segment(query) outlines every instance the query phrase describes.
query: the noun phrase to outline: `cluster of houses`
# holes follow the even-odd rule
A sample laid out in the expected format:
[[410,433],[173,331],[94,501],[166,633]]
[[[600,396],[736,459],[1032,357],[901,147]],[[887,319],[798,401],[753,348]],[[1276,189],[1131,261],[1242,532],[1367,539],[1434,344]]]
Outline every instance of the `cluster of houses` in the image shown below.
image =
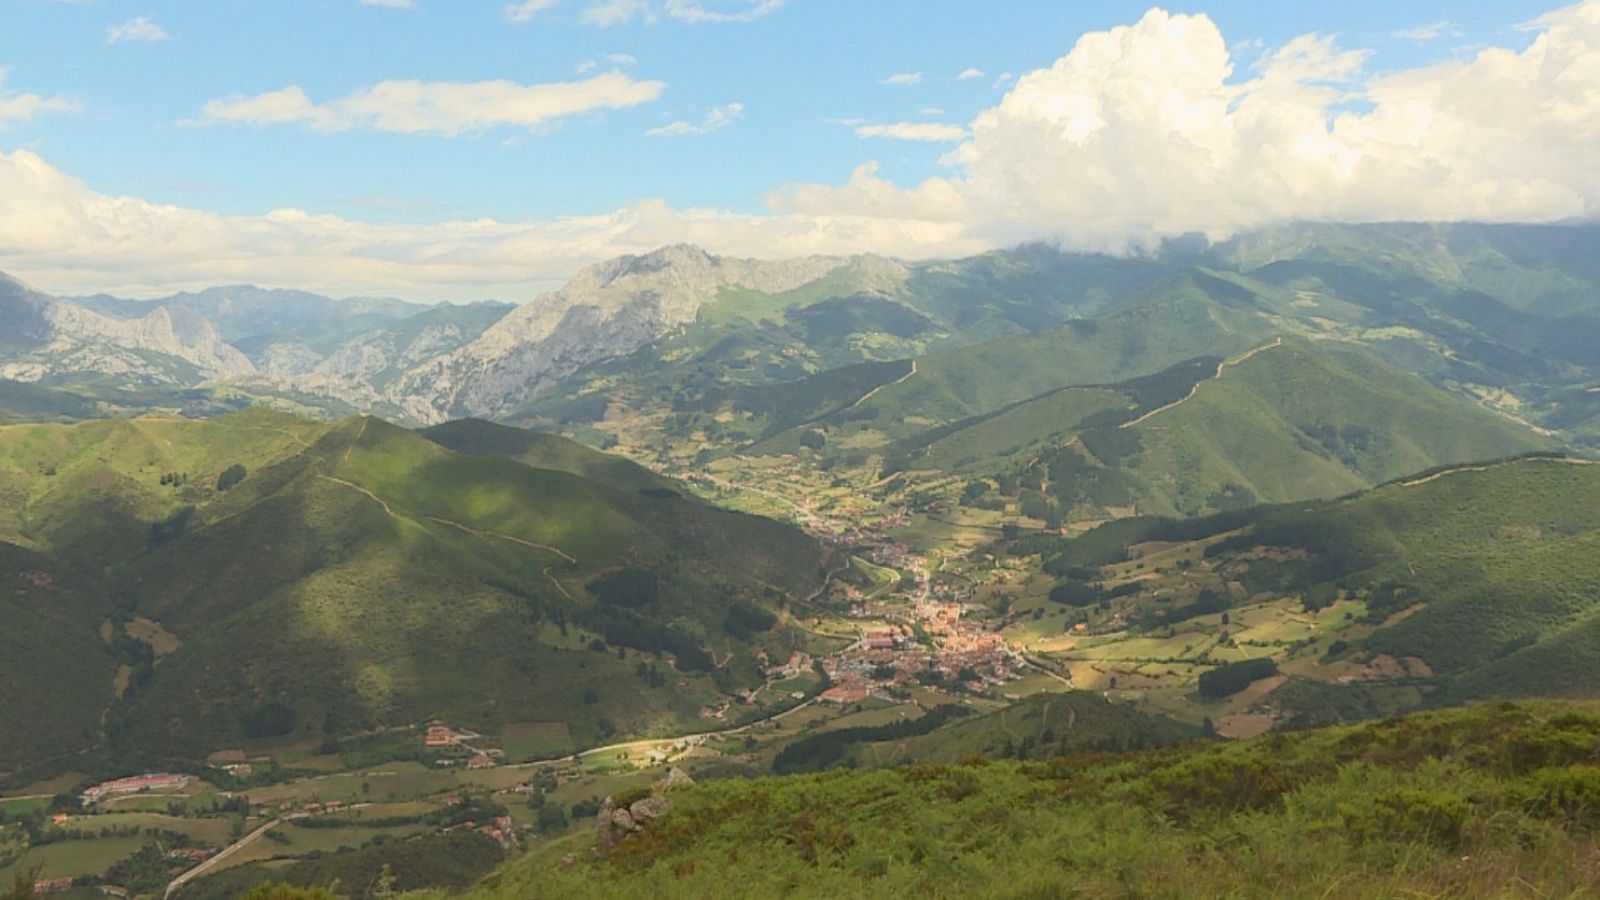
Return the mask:
[[[896,604],[877,611],[888,624],[865,633],[857,644],[822,661],[832,685],[820,695],[820,700],[844,704],[854,703],[897,688],[908,688],[933,676],[946,681],[966,679],[976,689],[1010,681],[1018,676],[1013,652],[1001,635],[963,617],[961,603],[924,601],[909,605]],[[918,632],[937,639],[937,646],[931,650],[918,637]]]
[[463,765],[470,770],[493,768],[503,760],[504,752],[497,748],[481,748],[473,746],[471,742],[483,740],[483,735],[464,730],[456,730],[437,719],[426,724],[423,740],[424,750],[450,751],[455,750],[465,751],[465,756],[458,753],[444,756],[435,761],[441,766]]
[[[549,777],[553,782],[554,787],[558,788],[584,777],[581,767],[575,763],[563,763],[542,766],[538,769],[536,778]],[[514,785],[511,789],[514,793],[530,797],[539,792],[540,788],[535,782],[535,778]]]
[[86,807],[94,805],[106,797],[123,794],[146,792],[169,792],[180,791],[188,787],[193,781],[193,777],[186,774],[145,774],[102,782],[87,789],[81,795],[82,804]]
[[510,816],[497,816],[488,822],[482,824],[470,819],[444,829],[446,833],[461,831],[475,831],[497,841],[504,849],[510,849],[518,845],[517,828]]

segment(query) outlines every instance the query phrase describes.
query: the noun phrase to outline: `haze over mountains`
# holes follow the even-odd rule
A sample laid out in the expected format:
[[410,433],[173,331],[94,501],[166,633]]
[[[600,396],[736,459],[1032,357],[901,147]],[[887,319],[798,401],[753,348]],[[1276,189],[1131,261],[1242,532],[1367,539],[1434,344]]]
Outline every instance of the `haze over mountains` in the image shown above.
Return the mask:
[[[856,429],[829,416],[866,421],[879,411],[950,423],[1065,387],[1149,375],[1189,358],[1239,352],[1281,333],[1356,343],[1387,361],[1528,422],[1585,434],[1600,412],[1588,388],[1600,379],[1600,305],[1594,298],[1600,229],[1461,225],[1301,226],[1251,233],[1205,250],[1173,243],[1155,257],[1122,259],[1032,247],[966,259],[908,266],[878,257],[814,257],[773,263],[717,258],[683,245],[586,268],[563,289],[519,305],[419,306],[391,300],[332,300],[305,293],[226,287],[149,302],[48,297],[10,279],[0,284],[0,313],[7,327],[0,376],[92,396],[96,390],[206,391],[209,396],[250,395],[333,412],[372,411],[422,425],[468,415],[535,421],[583,420],[573,408],[681,412],[724,406],[749,440],[768,439],[794,424],[759,412],[763,387],[793,382],[807,418]],[[849,372],[850,365],[918,358],[918,376],[893,385],[903,370]],[[906,437],[903,424],[889,423],[885,435]]]

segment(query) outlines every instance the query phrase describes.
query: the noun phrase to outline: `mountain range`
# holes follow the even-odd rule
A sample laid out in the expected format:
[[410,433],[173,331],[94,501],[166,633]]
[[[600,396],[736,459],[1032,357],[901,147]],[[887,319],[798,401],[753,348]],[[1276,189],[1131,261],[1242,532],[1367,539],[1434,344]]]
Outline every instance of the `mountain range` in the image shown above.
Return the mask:
[[[520,305],[422,306],[380,299],[333,300],[301,292],[222,287],[150,301],[48,297],[8,278],[0,283],[0,377],[68,390],[99,402],[138,393],[135,407],[179,409],[184,403],[266,401],[324,416],[368,411],[415,425],[473,416],[570,427],[653,417],[683,431],[730,412],[715,428],[723,442],[753,443],[813,421],[851,431],[880,418],[885,439],[904,439],[916,428],[896,419],[949,424],[1059,389],[1149,375],[1188,359],[1241,352],[1283,333],[1359,344],[1389,363],[1513,416],[1590,441],[1600,428],[1600,275],[1587,260],[1600,254],[1600,226],[1294,225],[1250,233],[1210,247],[1175,241],[1149,257],[1117,258],[1032,246],[960,260],[908,264],[878,257],[811,257],[772,263],[719,257],[682,245],[590,266],[563,288]],[[777,389],[788,402],[780,417],[765,411]],[[916,373],[869,364],[916,360]]]

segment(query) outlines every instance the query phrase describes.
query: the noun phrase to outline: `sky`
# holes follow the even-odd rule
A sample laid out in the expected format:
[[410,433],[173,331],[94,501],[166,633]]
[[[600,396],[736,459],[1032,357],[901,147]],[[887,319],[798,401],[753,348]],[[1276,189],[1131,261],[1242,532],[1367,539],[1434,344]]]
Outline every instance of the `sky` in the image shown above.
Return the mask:
[[526,301],[586,264],[679,241],[753,258],[873,252],[913,259],[964,255],[1037,239],[1093,252],[1140,253],[1179,233],[1215,238],[1291,219],[1557,221],[1594,218],[1600,194],[1600,3],[1477,2],[1210,3],[1177,9],[1122,2],[878,0],[0,0],[0,269],[53,294],[109,292],[145,297],[228,282],[419,299]]

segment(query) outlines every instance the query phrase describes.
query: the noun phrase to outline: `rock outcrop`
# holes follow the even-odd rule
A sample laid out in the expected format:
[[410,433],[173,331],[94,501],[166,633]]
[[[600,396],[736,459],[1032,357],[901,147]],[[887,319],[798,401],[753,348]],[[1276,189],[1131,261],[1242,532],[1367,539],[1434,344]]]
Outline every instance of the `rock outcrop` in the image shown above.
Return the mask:
[[665,793],[694,784],[693,779],[680,769],[674,766],[666,778],[653,784],[645,796],[636,796],[637,792],[627,792],[607,798],[597,815],[597,831],[596,854],[603,857],[630,836],[650,828],[665,817],[672,809],[672,801]]
[[430,422],[463,415],[492,416],[513,411],[537,393],[591,363],[623,356],[696,319],[702,305],[711,301],[725,288],[738,287],[777,294],[806,285],[850,263],[849,258],[820,256],[773,262],[716,257],[693,245],[673,245],[642,256],[625,256],[586,267],[562,288],[518,307],[466,346],[407,373],[389,389],[390,399],[416,418]]

